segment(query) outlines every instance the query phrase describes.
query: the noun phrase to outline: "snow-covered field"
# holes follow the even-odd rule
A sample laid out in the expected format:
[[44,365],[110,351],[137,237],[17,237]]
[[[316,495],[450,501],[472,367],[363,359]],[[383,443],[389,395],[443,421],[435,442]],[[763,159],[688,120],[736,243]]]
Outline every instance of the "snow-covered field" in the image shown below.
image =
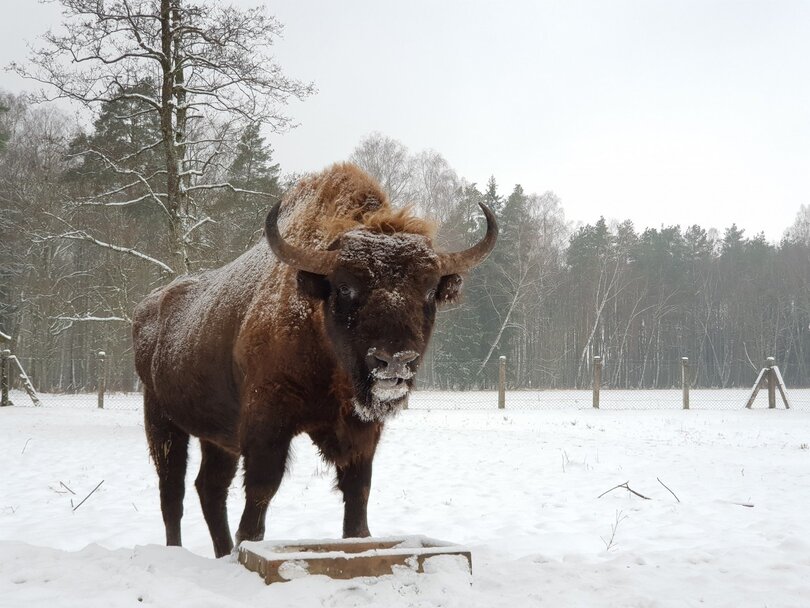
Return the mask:
[[[122,398],[121,409],[13,407],[0,409],[0,606],[277,606],[449,606],[468,607],[567,606],[809,606],[810,598],[810,412],[801,410],[651,411],[594,411],[590,409],[456,411],[412,408],[390,423],[379,449],[370,506],[370,525],[376,536],[422,534],[467,545],[473,552],[473,577],[451,562],[437,561],[426,575],[403,570],[385,578],[338,581],[313,576],[270,586],[228,558],[215,561],[192,482],[200,456],[195,448],[190,465],[182,548],[165,548],[154,472],[147,455],[137,397]],[[325,538],[339,535],[342,513],[340,496],[332,491],[332,472],[320,462],[306,438],[297,438],[290,472],[271,507],[267,538]],[[237,482],[228,498],[232,528],[236,526],[244,498]],[[621,488],[597,496],[622,482],[652,500],[644,500]],[[75,512],[71,509],[101,481],[105,482]]]

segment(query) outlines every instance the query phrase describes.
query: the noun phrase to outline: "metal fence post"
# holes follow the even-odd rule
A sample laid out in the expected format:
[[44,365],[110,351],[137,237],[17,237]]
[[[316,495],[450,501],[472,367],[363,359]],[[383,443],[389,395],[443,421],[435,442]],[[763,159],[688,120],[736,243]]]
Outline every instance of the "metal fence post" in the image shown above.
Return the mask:
[[506,356],[499,356],[499,378],[498,401],[498,409],[505,409],[505,391],[506,369]]
[[683,409],[690,409],[689,384],[689,361],[688,357],[682,357],[682,367],[681,371],[682,375],[682,389]]
[[103,410],[104,404],[104,396],[106,383],[105,364],[105,359],[106,353],[103,351],[99,351],[97,355],[97,363],[98,367],[97,371],[98,375],[98,379],[97,383],[98,389],[98,408]]
[[774,369],[775,359],[772,355],[766,359],[768,392],[768,399],[769,409],[776,409],[776,377]]
[[3,407],[12,405],[9,399],[9,364],[10,350],[4,349],[0,354],[0,407]]
[[593,408],[599,409],[600,405],[600,393],[602,370],[602,361],[601,356],[594,356],[593,360],[594,364],[593,377]]

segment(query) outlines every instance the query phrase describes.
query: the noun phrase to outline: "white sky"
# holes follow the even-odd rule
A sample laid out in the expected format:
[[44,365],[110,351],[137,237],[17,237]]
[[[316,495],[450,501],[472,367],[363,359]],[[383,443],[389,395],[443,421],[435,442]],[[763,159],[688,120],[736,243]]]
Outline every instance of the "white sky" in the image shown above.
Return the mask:
[[[810,204],[810,2],[635,1],[485,2],[345,0],[341,2],[282,0],[266,4],[287,28],[275,52],[288,76],[314,81],[320,93],[288,109],[301,125],[291,133],[270,138],[284,171],[310,171],[347,157],[362,137],[375,130],[400,140],[414,152],[430,147],[442,153],[461,176],[482,185],[494,174],[504,195],[518,182],[529,192],[556,191],[570,220],[592,222],[599,217],[633,220],[638,228],[675,223],[724,228],[736,221],[750,235],[763,230],[769,239],[779,239],[802,204]],[[25,57],[25,43],[59,21],[58,8],[25,0],[0,0],[4,18],[0,24],[0,57],[4,62]],[[30,86],[9,74],[0,72],[0,88],[17,91]],[[237,5],[252,6],[255,2],[237,0]]]

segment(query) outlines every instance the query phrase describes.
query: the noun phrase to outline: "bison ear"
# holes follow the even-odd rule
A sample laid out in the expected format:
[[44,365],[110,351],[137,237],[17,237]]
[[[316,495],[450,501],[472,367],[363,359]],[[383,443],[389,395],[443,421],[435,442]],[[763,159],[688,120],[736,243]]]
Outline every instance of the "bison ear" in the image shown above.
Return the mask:
[[436,291],[436,300],[439,304],[452,303],[459,299],[463,282],[462,277],[458,274],[450,274],[442,276]]
[[328,298],[330,291],[330,286],[329,282],[325,276],[301,270],[297,272],[297,283],[299,291],[307,296],[315,299],[324,300]]

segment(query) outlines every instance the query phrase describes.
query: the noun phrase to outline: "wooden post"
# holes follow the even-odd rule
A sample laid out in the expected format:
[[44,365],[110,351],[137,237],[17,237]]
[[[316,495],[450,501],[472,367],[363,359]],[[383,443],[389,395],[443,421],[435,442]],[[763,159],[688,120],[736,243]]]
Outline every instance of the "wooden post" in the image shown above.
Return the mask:
[[787,395],[787,390],[782,377],[778,366],[774,366],[773,370],[776,380],[776,385],[783,400],[786,409],[790,409],[790,404]]
[[594,356],[593,385],[593,408],[599,409],[600,405],[600,393],[602,370],[602,361],[601,356]]
[[499,377],[498,400],[498,409],[505,409],[505,394],[506,372],[506,356],[499,356]]
[[4,349],[0,354],[0,407],[3,407],[12,405],[9,399],[9,364],[10,350]]
[[767,373],[768,399],[769,409],[776,409],[776,376],[774,371],[775,357],[767,357],[766,363]]
[[98,368],[97,370],[98,402],[98,408],[103,410],[104,404],[104,397],[106,381],[105,366],[105,359],[106,353],[103,351],[99,351],[97,355]]
[[683,409],[690,409],[689,392],[689,373],[688,369],[689,365],[689,361],[688,357],[682,357],[682,389]]

